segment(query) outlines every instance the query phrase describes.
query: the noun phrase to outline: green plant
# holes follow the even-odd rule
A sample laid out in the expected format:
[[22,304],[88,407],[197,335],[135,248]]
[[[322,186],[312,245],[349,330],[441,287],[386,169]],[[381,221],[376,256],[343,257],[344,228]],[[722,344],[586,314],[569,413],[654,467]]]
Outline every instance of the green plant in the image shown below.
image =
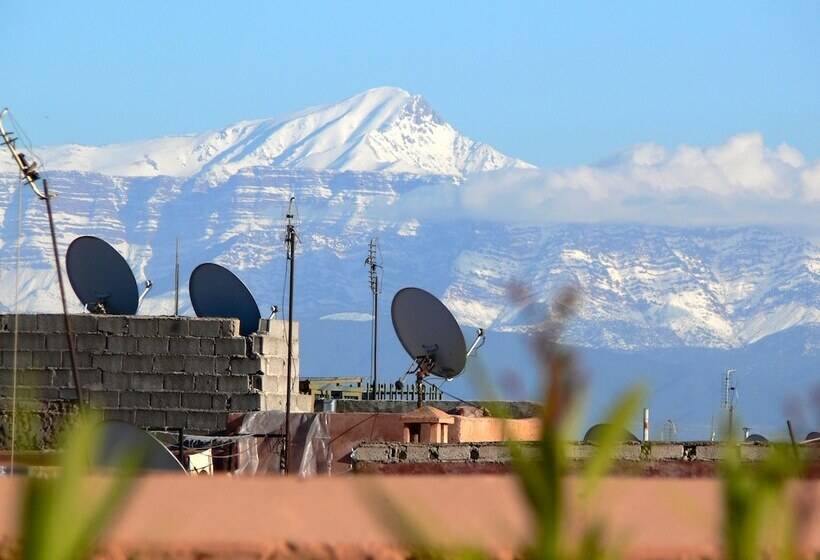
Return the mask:
[[[785,560],[798,558],[798,522],[808,517],[807,512],[796,513],[792,508],[787,486],[790,481],[798,478],[806,465],[795,448],[788,444],[776,443],[771,445],[761,461],[744,461],[737,443],[730,438],[726,446],[725,456],[719,468],[722,485],[722,495],[724,508],[723,543],[724,555],[727,560],[757,560],[772,554]],[[794,503],[801,506],[799,496]],[[814,506],[810,501],[808,507]]]
[[124,457],[120,466],[103,476],[92,475],[90,466],[97,454],[100,437],[100,423],[94,414],[87,412],[79,415],[68,429],[61,446],[62,452],[56,477],[29,477],[22,502],[22,558],[29,560],[75,560],[89,557],[98,537],[110,522],[131,488],[140,465],[144,458],[139,451]]

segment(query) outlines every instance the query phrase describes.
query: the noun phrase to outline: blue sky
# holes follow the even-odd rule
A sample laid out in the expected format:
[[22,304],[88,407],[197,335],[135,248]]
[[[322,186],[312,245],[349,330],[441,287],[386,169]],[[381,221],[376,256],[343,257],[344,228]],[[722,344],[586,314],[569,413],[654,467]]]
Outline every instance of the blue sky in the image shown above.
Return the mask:
[[10,106],[37,145],[74,142],[96,144],[217,128],[241,119],[272,116],[311,105],[332,102],[373,86],[394,85],[422,95],[447,119],[466,134],[543,167],[565,166],[598,161],[637,143],[713,145],[739,132],[758,131],[772,147],[786,141],[813,161],[820,153],[820,2],[670,3],[565,3],[561,4],[458,2],[369,3],[177,2],[31,2],[4,2],[0,32],[15,54],[3,56],[0,104]]

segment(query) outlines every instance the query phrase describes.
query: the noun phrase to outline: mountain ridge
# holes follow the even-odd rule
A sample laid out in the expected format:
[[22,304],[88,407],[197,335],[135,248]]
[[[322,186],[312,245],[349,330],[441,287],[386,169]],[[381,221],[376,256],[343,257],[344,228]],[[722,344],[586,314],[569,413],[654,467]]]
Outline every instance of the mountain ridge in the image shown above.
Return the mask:
[[[503,154],[486,144],[467,138],[438,115],[421,96],[392,86],[371,89],[335,103],[312,107],[273,118],[241,121],[215,131],[171,136],[103,146],[67,145],[47,147],[36,150],[48,170],[94,171],[113,176],[152,177],[158,176],[191,177],[204,173],[223,179],[245,168],[261,165],[289,169],[330,169],[340,171],[369,171],[462,176],[472,173],[515,167],[532,168],[530,164]],[[4,165],[0,162],[0,171],[14,171],[9,161]]]

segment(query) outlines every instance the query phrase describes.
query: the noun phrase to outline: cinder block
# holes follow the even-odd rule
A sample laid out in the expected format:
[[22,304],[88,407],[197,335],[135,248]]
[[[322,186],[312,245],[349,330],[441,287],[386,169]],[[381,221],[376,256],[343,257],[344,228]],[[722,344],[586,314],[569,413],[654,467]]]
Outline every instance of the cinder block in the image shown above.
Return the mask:
[[112,353],[120,354],[133,353],[137,352],[137,348],[138,346],[136,338],[129,336],[108,336],[107,341],[107,350]]
[[105,354],[95,354],[92,358],[92,366],[108,372],[123,372],[123,355]]
[[125,391],[120,394],[120,406],[124,408],[148,408],[150,404],[150,393],[146,392],[130,391]]
[[427,444],[406,444],[405,449],[406,457],[405,461],[409,463],[413,463],[428,462],[430,459],[430,446]]
[[195,376],[190,374],[176,373],[171,373],[173,374],[164,375],[164,390],[181,391],[185,391],[189,392],[194,390]]
[[206,393],[213,393],[217,391],[218,383],[218,377],[214,375],[194,375],[194,387],[197,392]]
[[[510,452],[508,447],[503,443],[494,443],[492,444],[475,445],[471,448],[478,451],[478,456],[475,460],[478,462],[501,463],[505,463],[510,461]],[[457,445],[464,445],[462,444],[454,444]]]
[[138,391],[159,391],[163,389],[164,382],[164,378],[161,374],[147,373],[135,373],[130,375],[131,382],[129,387],[133,390]]
[[[45,333],[46,338],[45,347],[48,350],[68,350],[69,348],[67,337],[65,333]],[[74,337],[75,343],[76,348],[76,337]]]
[[89,391],[90,403],[93,408],[116,408],[119,404],[119,392],[111,391]]
[[214,351],[217,355],[228,356],[235,356],[244,357],[246,353],[246,340],[243,338],[219,338],[214,341],[215,345]]
[[187,429],[207,431],[210,432],[223,430],[227,422],[227,412],[208,412],[198,411],[188,413],[187,424]]
[[[16,373],[16,382],[18,387],[25,386],[31,387],[50,386],[52,385],[53,370],[45,369],[47,370],[18,370]],[[14,372],[10,369],[0,369],[0,385],[7,386],[14,386]]]
[[157,372],[168,373],[181,372],[185,369],[183,356],[171,354],[169,355],[155,357],[153,363],[153,371]]
[[184,363],[186,373],[203,374],[213,374],[215,371],[215,362],[214,357],[196,356],[186,356]]
[[200,353],[200,339],[192,337],[175,337],[169,339],[169,352],[173,355],[187,355],[198,356]]
[[258,357],[251,357],[247,358],[230,358],[230,372],[234,375],[246,375],[263,373],[262,366],[262,360]]
[[37,368],[62,367],[62,352],[53,350],[32,351],[32,368]]
[[653,460],[683,460],[683,445],[674,443],[652,442],[650,444],[650,458]]
[[0,349],[7,350],[13,350],[15,347],[15,338],[13,333],[4,332],[0,334]]
[[210,337],[212,338],[220,336],[221,328],[221,319],[199,318],[191,318],[189,321],[189,335],[197,337]]
[[[59,389],[49,387],[36,387],[18,386],[16,390],[16,398],[21,401],[32,401],[36,400],[43,401],[52,401],[60,399]],[[0,386],[0,397],[5,397],[12,398],[14,391],[13,386]]]
[[169,349],[169,338],[165,337],[137,337],[138,345],[138,350],[140,353],[153,354],[161,354],[168,353]]
[[41,333],[27,332],[20,332],[17,336],[17,346],[18,350],[41,350],[45,349],[45,335]]
[[226,357],[214,357],[215,371],[216,374],[221,374],[230,375],[230,358]]
[[373,462],[384,463],[389,462],[390,454],[390,448],[385,444],[363,444],[353,450],[351,457],[355,462]]
[[102,385],[107,390],[115,390],[120,391],[130,389],[130,375],[122,372],[103,371],[102,376]]
[[180,407],[181,395],[179,392],[152,392],[150,395],[150,405],[153,408],[168,409],[175,409]]
[[200,355],[204,355],[209,356],[215,354],[215,346],[214,339],[210,338],[201,338],[199,345],[199,351]]
[[186,409],[201,410],[210,410],[212,402],[211,394],[203,393],[183,393],[181,399],[182,407]]
[[[58,389],[59,393],[59,400],[64,401],[76,401],[76,392],[74,388],[61,388],[63,389]],[[84,392],[84,399],[87,400],[87,396]]]
[[[92,366],[92,354],[85,352],[79,352],[75,351],[74,356],[76,368],[87,368]],[[72,360],[70,351],[63,351],[62,358],[62,363],[71,368]]]
[[[30,314],[21,314],[16,317],[16,329],[18,333],[29,332],[37,332],[37,316]],[[15,319],[14,315],[10,315],[8,325],[10,333],[15,331]]]
[[135,421],[136,425],[142,428],[164,428],[166,425],[166,416],[164,411],[158,410],[140,410],[135,410]]
[[[97,326],[98,316],[91,314],[73,314],[69,316],[70,328],[73,333],[94,333],[98,332]],[[64,327],[62,327],[59,332],[64,332]]]
[[185,317],[170,317],[168,318],[161,318],[157,319],[158,329],[158,334],[161,336],[165,336],[180,337],[189,335],[189,320]]
[[[252,335],[251,339],[253,352],[257,354],[286,358],[287,354],[287,343],[286,336],[279,332],[265,335]],[[294,345],[295,352],[297,345]]]
[[76,348],[77,352],[96,352],[103,351],[106,347],[106,337],[101,334],[78,334],[76,339],[77,343]]
[[36,317],[36,331],[43,333],[65,333],[65,320],[63,314],[38,314]]
[[[84,389],[92,390],[97,389],[102,389],[102,373],[99,369],[93,368],[78,368],[77,373],[81,384]],[[72,384],[73,382],[73,375],[72,377]]]
[[466,462],[471,460],[471,446],[457,443],[450,444],[442,444],[438,446],[438,457],[440,461],[448,461],[457,462],[462,461]]
[[128,317],[124,316],[100,316],[97,321],[97,327],[100,332],[108,334],[121,335],[128,333]]
[[217,376],[217,391],[225,393],[243,393],[249,391],[251,387],[250,388],[249,378],[244,376]]
[[21,351],[15,352],[11,350],[2,350],[2,367],[11,368],[15,367],[19,369],[24,368],[30,368],[32,365],[32,351]]
[[215,395],[212,395],[212,399],[211,408],[215,410],[227,410],[228,396],[223,394],[219,394]]
[[124,372],[150,372],[153,368],[153,356],[149,355],[142,355],[136,354],[134,355],[127,355],[123,357],[123,361],[122,368]]
[[185,428],[187,425],[188,412],[186,411],[168,410],[170,411],[166,411],[166,424],[168,428],[172,429],[176,429]]
[[144,317],[130,317],[128,323],[128,333],[133,336],[142,337],[155,337],[158,333],[158,326],[156,318]]
[[262,408],[264,401],[264,396],[260,393],[250,393],[246,394],[239,394],[231,395],[230,400],[230,410],[235,411],[251,411],[268,410]]
[[103,416],[106,420],[111,420],[132,423],[134,423],[135,412],[131,410],[115,408],[108,408],[102,410]]
[[224,337],[232,337],[239,336],[239,331],[240,321],[237,319],[220,319],[221,327],[219,336]]

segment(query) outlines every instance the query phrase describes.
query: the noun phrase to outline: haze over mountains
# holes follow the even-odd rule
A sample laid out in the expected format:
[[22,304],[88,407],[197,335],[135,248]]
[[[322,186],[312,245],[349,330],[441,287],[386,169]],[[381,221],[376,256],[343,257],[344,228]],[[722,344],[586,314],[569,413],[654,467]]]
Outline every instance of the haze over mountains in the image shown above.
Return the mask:
[[[399,287],[417,284],[441,296],[464,326],[480,326],[507,333],[525,333],[536,327],[560,286],[577,285],[584,302],[568,333],[569,342],[604,352],[648,353],[684,349],[744,350],[774,335],[790,341],[809,364],[817,362],[820,334],[820,249],[813,237],[793,228],[807,226],[816,207],[814,174],[820,167],[785,147],[770,149],[753,135],[739,136],[716,148],[668,151],[639,146],[609,162],[570,170],[541,170],[462,135],[433,111],[421,97],[395,88],[375,88],[335,104],[276,118],[236,123],[219,131],[98,147],[70,145],[37,150],[56,192],[55,217],[63,250],[74,237],[88,233],[108,240],[126,256],[139,280],[149,278],[156,284],[142,312],[172,313],[174,240],[182,241],[182,279],[200,262],[215,261],[229,266],[250,286],[265,314],[268,305],[282,304],[284,272],[283,219],[289,196],[296,195],[301,243],[297,260],[297,316],[326,339],[304,337],[304,374],[365,374],[369,344],[366,333],[348,341],[349,357],[321,358],[339,335],[335,325],[348,325],[348,333],[359,332],[356,321],[369,318],[369,291],[363,262],[369,238],[378,236],[384,263],[384,306]],[[20,280],[20,309],[53,311],[58,307],[46,222],[40,204],[25,191]],[[13,308],[18,223],[17,180],[10,162],[0,158],[1,310]],[[820,378],[819,371],[789,364],[781,393]],[[533,297],[524,305],[511,303],[506,290],[513,281],[529,285]],[[766,208],[794,211],[795,221],[753,218]],[[702,364],[717,377],[728,362]],[[492,334],[484,352],[494,366]],[[732,218],[733,200],[739,200],[738,216]],[[677,217],[664,224],[664,212],[668,210]],[[191,311],[183,284],[184,311]],[[385,311],[385,338],[392,338]],[[631,220],[644,212],[648,220]]]

